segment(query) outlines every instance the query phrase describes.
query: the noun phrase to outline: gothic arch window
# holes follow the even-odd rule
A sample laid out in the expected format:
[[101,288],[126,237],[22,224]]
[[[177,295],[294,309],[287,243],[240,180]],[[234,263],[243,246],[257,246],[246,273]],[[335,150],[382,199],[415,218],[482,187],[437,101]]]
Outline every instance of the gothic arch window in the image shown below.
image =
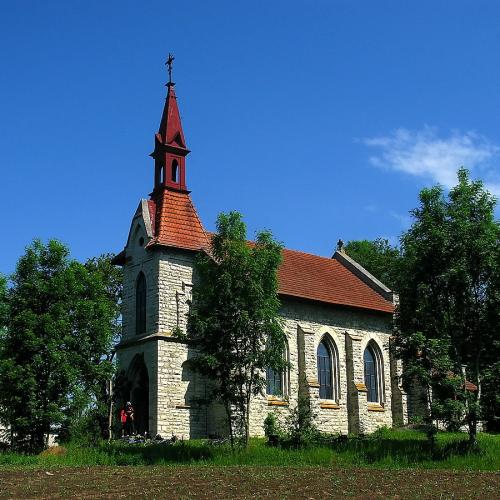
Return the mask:
[[374,403],[381,403],[384,401],[383,364],[383,359],[381,351],[375,342],[371,341],[364,350],[364,373],[365,385],[367,389],[367,401]]
[[163,166],[161,168],[161,184],[164,185],[166,181],[166,168],[167,167]]
[[[270,396],[274,396],[287,397],[289,394],[289,368],[287,367],[282,370],[275,370],[269,366],[266,370],[266,394]],[[289,351],[287,343],[283,352],[283,357],[288,363],[289,359]]]
[[340,396],[339,370],[338,365],[338,353],[334,343],[329,336],[325,336],[318,346],[317,353],[317,358],[318,380],[320,386],[319,391],[320,398],[338,401]]
[[171,181],[175,183],[179,182],[178,181],[178,174],[179,176],[178,169],[178,162],[175,158],[172,163],[171,174]]
[[136,284],[136,334],[139,335],[146,333],[146,303],[147,297],[146,280],[143,272],[140,272]]

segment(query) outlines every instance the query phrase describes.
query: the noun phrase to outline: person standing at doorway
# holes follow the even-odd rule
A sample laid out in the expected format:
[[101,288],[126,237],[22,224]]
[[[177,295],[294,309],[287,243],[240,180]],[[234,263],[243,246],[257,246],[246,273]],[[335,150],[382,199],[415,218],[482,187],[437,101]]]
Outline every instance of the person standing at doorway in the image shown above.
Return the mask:
[[135,430],[135,413],[134,408],[131,402],[129,401],[128,401],[125,406],[126,423],[125,428],[125,434],[130,436],[131,435],[135,435],[136,431]]

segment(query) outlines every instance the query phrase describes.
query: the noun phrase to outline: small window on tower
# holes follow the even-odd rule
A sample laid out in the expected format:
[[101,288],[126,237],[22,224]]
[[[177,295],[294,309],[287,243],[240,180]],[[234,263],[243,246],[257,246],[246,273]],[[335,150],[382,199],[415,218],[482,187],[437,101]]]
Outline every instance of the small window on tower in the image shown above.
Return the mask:
[[166,168],[164,165],[161,170],[161,184],[164,185],[166,180]]
[[178,183],[178,164],[177,160],[174,159],[172,163],[171,178],[172,182]]
[[145,238],[141,237],[139,239],[139,245],[142,246],[144,245],[144,239]]

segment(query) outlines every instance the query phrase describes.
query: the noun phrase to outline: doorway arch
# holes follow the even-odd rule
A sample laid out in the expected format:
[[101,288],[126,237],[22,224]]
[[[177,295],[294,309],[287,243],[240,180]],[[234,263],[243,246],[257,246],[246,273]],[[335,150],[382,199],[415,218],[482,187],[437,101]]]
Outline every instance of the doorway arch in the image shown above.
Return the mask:
[[135,424],[136,432],[140,434],[144,434],[149,432],[149,377],[147,368],[144,359],[144,354],[136,354],[131,362],[127,374],[130,389],[128,399],[131,401],[135,411]]

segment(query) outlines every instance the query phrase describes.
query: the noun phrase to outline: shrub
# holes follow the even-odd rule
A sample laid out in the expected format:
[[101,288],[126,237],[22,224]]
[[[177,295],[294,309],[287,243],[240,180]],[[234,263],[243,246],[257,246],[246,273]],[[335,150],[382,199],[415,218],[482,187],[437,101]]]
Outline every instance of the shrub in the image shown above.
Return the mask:
[[306,397],[300,396],[297,405],[290,414],[287,420],[287,433],[286,440],[287,444],[298,448],[307,446],[318,442],[321,436],[314,423],[314,415],[309,401]]
[[284,433],[281,425],[277,418],[275,413],[269,412],[264,421],[264,430],[265,434],[268,439],[268,444],[272,446],[277,446],[282,438]]

